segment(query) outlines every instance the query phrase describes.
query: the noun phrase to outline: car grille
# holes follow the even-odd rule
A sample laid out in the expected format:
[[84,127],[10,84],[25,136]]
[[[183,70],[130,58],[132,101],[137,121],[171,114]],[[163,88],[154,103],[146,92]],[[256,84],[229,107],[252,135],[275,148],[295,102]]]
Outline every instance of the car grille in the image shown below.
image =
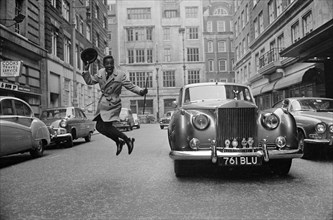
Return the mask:
[[[256,120],[257,116],[257,108],[219,108],[217,114],[217,148],[226,152],[230,152],[239,151],[246,152],[255,151],[258,149],[257,130]],[[233,147],[232,143],[233,141],[238,143],[237,147]],[[251,139],[253,140],[253,145],[249,144]],[[226,144],[226,142],[231,144],[228,147]]]

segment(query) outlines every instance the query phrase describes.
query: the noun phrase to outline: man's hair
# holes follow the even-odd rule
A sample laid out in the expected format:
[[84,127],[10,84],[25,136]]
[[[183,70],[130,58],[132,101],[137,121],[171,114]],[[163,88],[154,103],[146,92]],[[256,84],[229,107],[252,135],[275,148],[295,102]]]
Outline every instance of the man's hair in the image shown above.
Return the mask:
[[103,65],[107,59],[112,59],[113,62],[114,60],[114,59],[112,55],[107,55],[109,56],[105,56],[103,59]]

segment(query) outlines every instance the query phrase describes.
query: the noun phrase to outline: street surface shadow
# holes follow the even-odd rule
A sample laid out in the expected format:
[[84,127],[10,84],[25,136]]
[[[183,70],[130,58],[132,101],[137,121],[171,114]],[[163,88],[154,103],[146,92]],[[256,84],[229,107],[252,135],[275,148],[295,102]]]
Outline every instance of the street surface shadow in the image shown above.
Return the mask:
[[[26,152],[28,153],[19,154],[15,154],[1,157],[0,160],[0,169],[11,166],[22,163],[33,160],[36,160],[40,158],[32,158],[30,154],[30,153]],[[44,157],[47,156],[44,152],[43,158]]]
[[326,161],[333,162],[333,146],[323,146],[315,148],[315,146],[313,146],[311,150],[312,150],[311,153],[306,160],[319,161]]

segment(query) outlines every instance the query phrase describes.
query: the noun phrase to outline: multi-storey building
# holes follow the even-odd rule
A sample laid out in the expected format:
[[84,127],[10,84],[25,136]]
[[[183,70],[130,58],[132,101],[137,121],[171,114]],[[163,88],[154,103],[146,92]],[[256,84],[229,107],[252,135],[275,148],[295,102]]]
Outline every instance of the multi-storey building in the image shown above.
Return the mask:
[[178,94],[179,88],[185,84],[205,81],[205,73],[203,39],[203,9],[201,0],[170,0],[152,1],[154,0],[142,1],[116,0],[117,12],[119,65],[129,73],[130,80],[139,86],[143,87],[147,86],[149,91],[146,100],[146,106],[144,107],[144,99],[127,91],[123,91],[123,105],[131,108],[134,113],[143,114],[143,109],[145,109],[145,114],[153,114],[157,119],[165,112],[172,109],[172,102],[176,100]]
[[108,34],[108,54],[113,56],[115,59],[115,65],[118,66],[119,60],[117,56],[118,56],[118,48],[117,44],[118,40],[117,26],[117,21],[116,6],[115,2],[111,2],[113,3],[108,4],[108,30],[107,28]]
[[46,31],[45,44],[47,52],[47,77],[48,81],[47,88],[48,107],[65,106],[78,106],[87,110],[86,113],[94,114],[97,104],[99,87],[91,86],[86,85],[81,75],[83,68],[83,63],[79,56],[84,49],[91,47],[95,48],[98,52],[98,56],[97,60],[91,67],[92,74],[96,73],[98,69],[102,67],[102,60],[105,54],[107,46],[107,4],[106,0],[89,0],[85,1],[75,0],[71,1],[67,0],[56,0],[52,1],[46,1],[45,10],[45,27]]
[[19,76],[11,77],[0,76],[0,95],[15,96],[24,100],[30,104],[37,115],[41,112],[41,108],[47,106],[47,98],[43,95],[46,88],[46,65],[45,61],[46,53],[44,44],[45,44],[44,35],[45,37],[44,16],[44,1],[22,1],[0,0],[0,61],[22,61],[22,68]]
[[206,81],[234,82],[234,73],[232,64],[234,60],[233,31],[234,1],[218,1],[210,0],[206,6],[205,4],[203,15],[203,28],[205,61]]
[[[236,60],[235,65],[236,81],[248,83],[252,87],[258,106],[263,109],[268,108],[277,101],[285,97],[300,96],[316,96],[333,97],[332,92],[328,85],[332,84],[333,76],[329,72],[332,67],[332,34],[333,2],[329,0],[252,0],[250,1],[237,1],[237,8],[234,23],[239,25],[239,20],[242,24],[242,12],[247,11],[246,7],[249,7],[249,27],[239,29],[235,28],[235,45],[241,45],[236,50]],[[245,53],[239,48],[244,48],[241,42],[249,34],[250,40],[248,47],[249,52]]]

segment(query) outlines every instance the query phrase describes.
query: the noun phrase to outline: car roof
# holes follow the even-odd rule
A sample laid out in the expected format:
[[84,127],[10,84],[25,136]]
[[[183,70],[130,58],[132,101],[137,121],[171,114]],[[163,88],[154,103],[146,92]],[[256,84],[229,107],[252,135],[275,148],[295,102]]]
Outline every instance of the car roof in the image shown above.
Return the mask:
[[203,83],[198,83],[188,84],[184,86],[184,88],[197,87],[203,86],[216,85],[226,85],[241,86],[249,88],[247,85],[237,83],[223,82],[201,82]]
[[320,97],[289,97],[291,98],[287,98],[285,99],[296,100],[301,100],[316,99],[320,99],[329,100],[333,100],[332,98]]
[[64,109],[68,109],[77,108],[75,107],[71,107],[73,106],[69,107],[59,107],[49,108],[45,109],[46,111],[49,110],[55,110]]

